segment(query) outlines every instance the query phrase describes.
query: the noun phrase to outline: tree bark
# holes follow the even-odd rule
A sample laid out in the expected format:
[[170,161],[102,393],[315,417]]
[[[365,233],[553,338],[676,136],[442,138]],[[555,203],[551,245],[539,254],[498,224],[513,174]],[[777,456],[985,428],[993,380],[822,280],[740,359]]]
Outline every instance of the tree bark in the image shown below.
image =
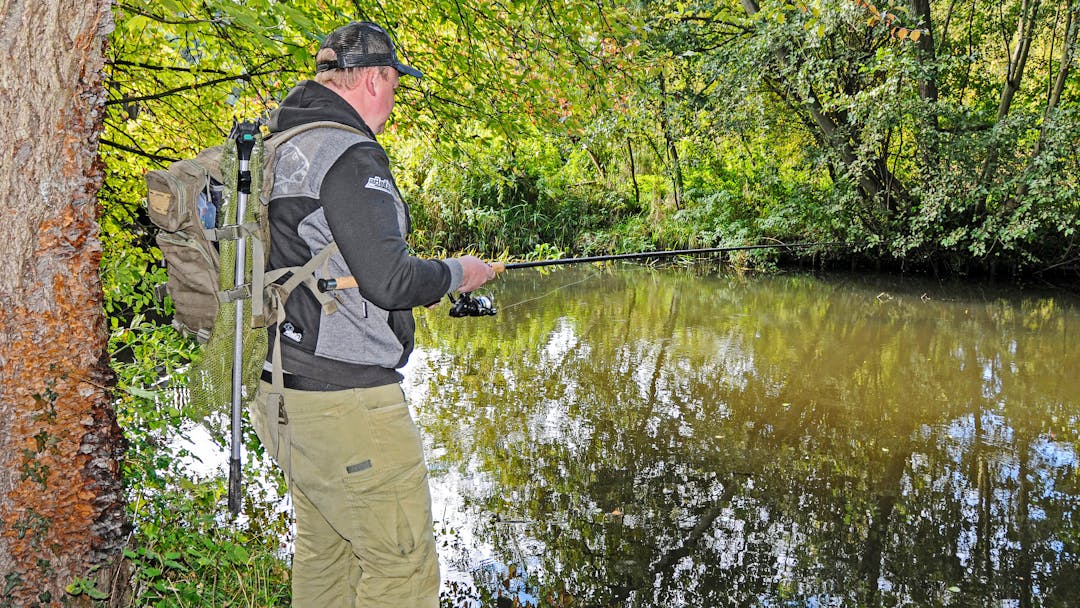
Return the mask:
[[[1077,37],[1078,24],[1074,16],[1080,9],[1080,3],[1072,2],[1065,6],[1066,18],[1064,29],[1064,40],[1059,61],[1059,68],[1054,83],[1050,89],[1046,107],[1044,110],[1039,134],[1026,170],[1030,171],[1044,150],[1046,136],[1054,114],[1058,107],[1060,99],[1072,67]],[[1023,198],[1027,195],[1029,188],[1026,181],[1022,181],[1017,190],[1017,199]]]
[[1009,61],[1006,78],[999,103],[997,117],[999,121],[1005,118],[1009,113],[1011,105],[1016,93],[1020,88],[1031,46],[1034,36],[1033,32],[1037,21],[1041,0],[1025,0],[1021,9],[1021,14],[1018,20],[1016,38],[1016,48]]
[[0,0],[0,84],[0,160],[0,242],[5,250],[0,259],[0,520],[0,606],[49,606],[89,604],[88,595],[68,596],[64,589],[77,580],[96,579],[100,590],[120,552],[124,516],[119,463],[124,444],[111,403],[102,289],[98,273],[101,250],[98,234],[96,195],[104,177],[97,151],[103,123],[103,46],[113,27],[110,0]]
[[[938,64],[934,39],[934,32],[931,8],[931,0],[911,0],[912,13],[917,20],[916,26],[925,30],[917,42],[917,58],[925,73],[918,78],[919,97],[924,101],[926,110],[919,119],[922,127],[929,133],[936,134],[940,129],[938,102],[940,93],[938,87],[937,70]],[[921,137],[918,146],[923,172],[932,173],[939,162],[939,152],[938,137]]]

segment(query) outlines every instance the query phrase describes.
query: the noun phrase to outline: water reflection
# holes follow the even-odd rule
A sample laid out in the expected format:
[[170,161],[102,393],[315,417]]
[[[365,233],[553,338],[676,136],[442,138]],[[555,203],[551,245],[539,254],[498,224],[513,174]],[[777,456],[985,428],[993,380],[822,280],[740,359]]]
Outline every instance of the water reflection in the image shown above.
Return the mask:
[[747,279],[618,266],[509,273],[492,291],[502,311],[495,318],[449,319],[441,309],[419,317],[421,351],[410,366],[407,381],[428,445],[443,556],[451,571],[450,605],[496,605],[490,595],[503,595],[505,605],[601,606],[1072,606],[1080,595],[1077,448],[1077,417],[1080,412],[1080,351],[1073,338],[1080,315],[1076,301],[1050,295],[1017,295],[912,281],[784,276]]

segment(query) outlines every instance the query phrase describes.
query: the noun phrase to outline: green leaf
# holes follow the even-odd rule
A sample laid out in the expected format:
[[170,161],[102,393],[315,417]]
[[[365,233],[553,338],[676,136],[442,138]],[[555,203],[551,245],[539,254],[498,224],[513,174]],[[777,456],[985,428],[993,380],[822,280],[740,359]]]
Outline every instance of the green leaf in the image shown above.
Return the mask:
[[228,546],[228,558],[235,563],[247,563],[250,558],[248,551],[243,547],[237,544],[233,544]]
[[160,391],[153,391],[133,386],[126,386],[122,388],[127,393],[140,398],[154,400],[160,396]]

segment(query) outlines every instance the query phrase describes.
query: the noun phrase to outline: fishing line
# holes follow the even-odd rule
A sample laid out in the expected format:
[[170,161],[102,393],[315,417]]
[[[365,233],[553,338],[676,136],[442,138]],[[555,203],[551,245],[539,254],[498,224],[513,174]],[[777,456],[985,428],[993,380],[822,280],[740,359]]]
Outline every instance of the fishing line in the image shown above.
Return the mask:
[[595,273],[575,281],[562,285],[543,294],[517,302],[500,307],[503,310],[509,309],[519,305],[543,299],[560,291],[566,288],[583,283],[587,281],[603,274],[601,271],[595,271]]

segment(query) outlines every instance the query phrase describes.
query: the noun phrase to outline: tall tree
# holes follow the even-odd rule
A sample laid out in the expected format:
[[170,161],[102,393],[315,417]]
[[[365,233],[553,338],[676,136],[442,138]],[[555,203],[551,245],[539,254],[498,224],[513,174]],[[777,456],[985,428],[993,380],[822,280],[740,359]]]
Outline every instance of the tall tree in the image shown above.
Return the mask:
[[104,177],[97,153],[105,96],[102,83],[103,45],[113,26],[110,0],[0,0],[0,47],[4,53],[0,66],[0,164],[0,240],[5,248],[0,260],[0,521],[0,606],[65,606],[65,589],[88,590],[84,582],[113,570],[106,567],[119,553],[123,520],[123,499],[119,477],[123,440],[111,406],[102,295],[98,266],[100,257],[96,195]]

